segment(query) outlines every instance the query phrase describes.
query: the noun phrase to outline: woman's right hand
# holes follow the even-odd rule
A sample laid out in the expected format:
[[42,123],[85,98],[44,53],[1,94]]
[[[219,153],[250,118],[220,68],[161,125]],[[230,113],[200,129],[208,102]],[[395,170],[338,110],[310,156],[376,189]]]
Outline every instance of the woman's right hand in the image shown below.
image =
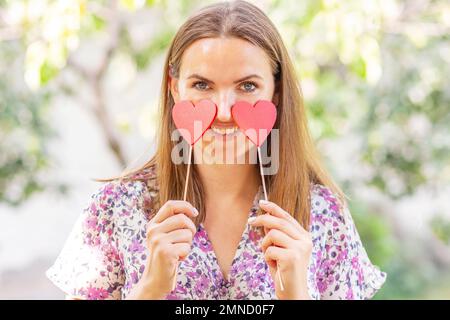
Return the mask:
[[193,238],[196,232],[196,228],[194,222],[188,217],[196,217],[199,211],[188,202],[177,200],[170,200],[165,203],[151,220],[147,223],[146,244],[150,253],[144,270],[141,278],[126,299],[162,299],[172,291],[172,286],[178,261],[186,258],[190,251]]

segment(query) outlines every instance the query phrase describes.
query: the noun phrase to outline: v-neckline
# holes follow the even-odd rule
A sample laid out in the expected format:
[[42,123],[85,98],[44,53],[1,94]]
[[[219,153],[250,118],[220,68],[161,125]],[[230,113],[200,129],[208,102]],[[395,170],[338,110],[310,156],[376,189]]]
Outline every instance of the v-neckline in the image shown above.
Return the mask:
[[[247,221],[238,244],[226,279],[220,267],[214,248],[206,230],[204,226],[203,222],[200,222],[200,227],[203,231],[205,240],[207,245],[210,249],[209,252],[212,258],[214,266],[218,270],[218,274],[221,282],[224,282],[224,284],[231,284],[231,279],[235,265],[244,247],[245,242],[248,238],[249,230],[249,225]],[[255,216],[256,212],[255,208],[257,208],[259,200],[262,194],[262,186],[259,186],[258,190],[255,195],[253,200],[252,205],[248,213],[248,218]]]

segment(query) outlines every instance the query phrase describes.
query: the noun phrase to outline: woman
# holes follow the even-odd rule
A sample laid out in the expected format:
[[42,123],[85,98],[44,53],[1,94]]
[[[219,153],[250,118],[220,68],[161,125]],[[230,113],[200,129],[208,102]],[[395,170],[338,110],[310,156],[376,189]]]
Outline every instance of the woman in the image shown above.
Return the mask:
[[[372,265],[363,247],[342,193],[321,165],[307,128],[307,121],[300,91],[288,53],[277,30],[264,13],[244,0],[214,4],[202,9],[183,24],[173,40],[166,59],[161,94],[161,118],[157,153],[143,167],[109,180],[92,196],[92,201],[84,211],[56,262],[47,272],[47,276],[72,298],[87,299],[370,299],[385,281],[387,275]],[[239,100],[253,104],[260,100],[271,100],[278,110],[275,125],[265,144],[278,153],[279,161],[275,175],[267,175],[265,180],[269,202],[262,201],[261,180],[258,164],[248,162],[237,164],[196,161],[205,156],[211,137],[227,142],[220,151],[234,154],[234,159],[254,152],[254,146],[239,139],[243,135],[232,117],[231,108]],[[211,127],[194,147],[194,160],[187,190],[187,200],[182,202],[188,163],[174,164],[173,151],[178,143],[171,138],[175,128],[171,115],[174,104],[180,101],[198,102],[205,99],[212,101],[218,108]],[[278,135],[275,148],[272,143],[276,131]],[[236,146],[229,141],[241,141]]]

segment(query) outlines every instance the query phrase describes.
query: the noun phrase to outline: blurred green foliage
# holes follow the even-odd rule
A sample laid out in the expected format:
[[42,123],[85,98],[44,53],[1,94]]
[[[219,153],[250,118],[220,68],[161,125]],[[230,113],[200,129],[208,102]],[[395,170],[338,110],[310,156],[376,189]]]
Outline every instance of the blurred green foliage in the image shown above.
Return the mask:
[[441,241],[447,245],[450,245],[450,219],[438,215],[432,219],[431,224],[432,229],[435,234]]
[[[447,84],[450,72],[450,4],[444,0],[379,1],[291,0],[264,1],[266,11],[279,30],[292,56],[302,87],[312,132],[317,141],[337,142],[343,137],[355,137],[359,143],[352,156],[368,172],[362,176],[345,176],[339,181],[347,192],[356,198],[351,204],[351,210],[366,248],[373,262],[388,273],[388,281],[376,298],[409,298],[421,296],[442,273],[438,266],[421,261],[420,253],[400,240],[384,215],[358,200],[358,186],[372,186],[395,201],[413,194],[420,188],[438,188],[450,182],[450,88]],[[17,30],[18,36],[3,40],[0,48],[2,80],[0,84],[0,138],[0,201],[17,204],[41,188],[35,176],[47,167],[46,141],[51,137],[46,106],[54,93],[62,91],[56,81],[61,71],[67,68],[67,59],[83,40],[98,34],[106,34],[118,15],[129,17],[140,10],[157,10],[159,18],[155,35],[143,46],[136,47],[125,24],[120,31],[117,46],[120,53],[130,56],[138,71],[144,70],[165,51],[178,27],[191,12],[212,1],[129,0],[113,1],[95,1],[77,0],[65,2],[16,0],[0,2],[1,7],[15,13],[8,19],[13,35]],[[21,63],[20,71],[28,87],[28,92],[18,94],[7,80],[7,72],[18,58]],[[449,221],[435,218],[430,225],[438,238],[448,245],[450,237]],[[23,190],[23,194],[8,195],[6,191],[16,179],[21,181],[16,190]],[[333,173],[341,172],[333,163],[334,155],[322,150]],[[26,133],[22,143],[15,143],[13,132]]]
[[35,94],[17,84],[10,68],[16,58],[16,53],[20,45],[4,42],[0,42],[0,68],[1,72],[0,85],[0,192],[0,201],[14,206],[18,205],[30,197],[33,193],[43,190],[46,185],[39,178],[39,172],[48,165],[47,142],[54,134],[48,123],[48,102],[50,97],[48,93],[42,92]]
[[35,192],[43,190],[43,186],[38,177],[38,172],[47,165],[48,159],[45,147],[47,139],[51,133],[45,119],[45,109],[43,105],[47,99],[47,96],[37,97],[31,97],[26,94],[17,93],[2,79],[0,82],[0,137],[2,142],[0,145],[0,201],[5,202],[11,205],[17,205],[25,200]]

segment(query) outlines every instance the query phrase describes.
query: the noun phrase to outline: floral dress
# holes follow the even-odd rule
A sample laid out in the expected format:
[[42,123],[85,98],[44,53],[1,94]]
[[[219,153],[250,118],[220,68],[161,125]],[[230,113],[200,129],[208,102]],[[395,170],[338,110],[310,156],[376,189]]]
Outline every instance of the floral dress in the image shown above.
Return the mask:
[[[47,277],[66,294],[84,299],[124,299],[142,275],[149,252],[145,244],[146,225],[155,212],[149,209],[157,193],[153,169],[147,169],[146,174],[154,178],[145,180],[116,181],[104,183],[93,195],[74,226],[62,250],[53,265],[46,272]],[[313,247],[308,269],[308,289],[311,299],[370,299],[386,281],[386,274],[371,264],[347,207],[341,209],[334,194],[327,188],[316,183],[311,189],[311,219],[310,232],[312,236]],[[272,278],[260,247],[263,236],[258,229],[247,224],[241,238],[227,278],[223,276],[214,251],[202,222],[194,237],[189,255],[179,263],[176,288],[167,295],[165,299],[277,299]],[[261,186],[254,198],[253,204],[248,217],[255,216],[259,201],[263,196]]]

